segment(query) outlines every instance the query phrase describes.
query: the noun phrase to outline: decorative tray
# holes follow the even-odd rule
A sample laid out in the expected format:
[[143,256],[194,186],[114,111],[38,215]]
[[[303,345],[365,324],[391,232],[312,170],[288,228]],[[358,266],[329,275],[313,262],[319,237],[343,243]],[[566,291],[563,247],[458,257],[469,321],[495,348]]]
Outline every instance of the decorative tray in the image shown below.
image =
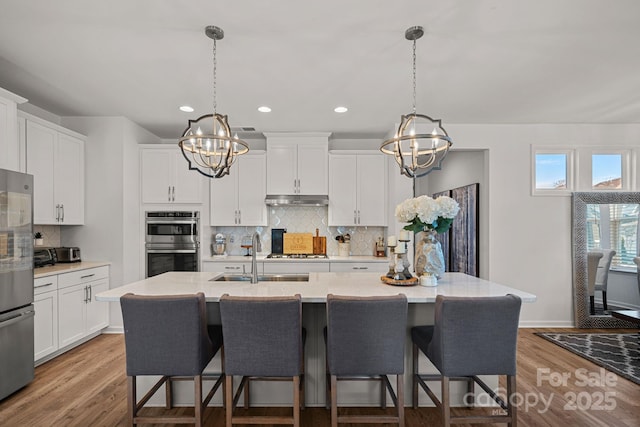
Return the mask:
[[411,279],[398,280],[384,276],[381,276],[380,278],[382,282],[389,285],[398,286],[413,286],[418,284],[420,280],[416,277],[412,277]]

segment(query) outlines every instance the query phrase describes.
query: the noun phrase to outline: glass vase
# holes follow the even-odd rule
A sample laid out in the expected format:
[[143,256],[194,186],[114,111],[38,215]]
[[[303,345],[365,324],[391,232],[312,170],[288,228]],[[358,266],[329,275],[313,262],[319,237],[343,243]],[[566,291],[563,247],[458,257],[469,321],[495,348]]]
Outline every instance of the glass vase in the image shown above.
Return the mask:
[[428,229],[421,232],[417,233],[417,240],[415,259],[415,267],[416,275],[420,276],[425,273],[429,273],[440,279],[443,275],[445,271],[445,263],[442,248],[440,242],[436,239],[437,231]]

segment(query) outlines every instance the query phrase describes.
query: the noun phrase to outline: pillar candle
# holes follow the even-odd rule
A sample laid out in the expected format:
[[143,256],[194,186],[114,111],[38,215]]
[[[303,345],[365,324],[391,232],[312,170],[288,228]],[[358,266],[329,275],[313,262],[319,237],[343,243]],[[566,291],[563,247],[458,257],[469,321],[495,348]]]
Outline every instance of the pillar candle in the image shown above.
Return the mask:
[[393,247],[397,245],[396,236],[394,235],[390,235],[392,236],[388,236],[388,246],[392,246]]
[[402,254],[406,253],[406,249],[404,244],[399,244],[401,245],[396,246],[394,252],[397,254]]
[[400,230],[399,236],[399,240],[402,241],[409,241],[410,239],[410,234],[409,230]]

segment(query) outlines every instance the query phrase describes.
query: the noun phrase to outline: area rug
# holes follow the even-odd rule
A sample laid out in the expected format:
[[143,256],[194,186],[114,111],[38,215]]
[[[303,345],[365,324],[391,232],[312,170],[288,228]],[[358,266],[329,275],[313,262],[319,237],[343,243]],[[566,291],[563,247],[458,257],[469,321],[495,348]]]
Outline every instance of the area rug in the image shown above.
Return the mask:
[[571,333],[535,333],[539,336],[590,361],[635,383],[640,385],[640,334],[636,333],[631,334]]

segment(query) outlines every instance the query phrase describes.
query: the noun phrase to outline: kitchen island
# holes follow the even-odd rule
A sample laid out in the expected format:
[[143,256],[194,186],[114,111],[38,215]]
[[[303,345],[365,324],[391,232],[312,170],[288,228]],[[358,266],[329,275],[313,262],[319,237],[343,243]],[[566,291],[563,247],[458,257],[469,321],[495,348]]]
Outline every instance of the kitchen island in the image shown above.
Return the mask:
[[[307,341],[305,347],[305,397],[307,406],[325,406],[325,350],[322,330],[326,324],[325,302],[327,294],[359,296],[386,296],[404,293],[409,301],[408,325],[433,324],[433,306],[437,295],[460,296],[499,296],[511,293],[519,296],[525,304],[537,301],[535,295],[506,286],[461,273],[446,273],[436,287],[408,286],[391,286],[381,282],[379,273],[361,273],[343,272],[309,273],[308,282],[288,281],[250,283],[241,281],[215,281],[228,273],[214,272],[170,272],[96,294],[96,300],[118,302],[121,296],[129,292],[141,295],[165,295],[203,292],[206,296],[210,324],[220,322],[217,302],[222,295],[261,297],[301,294],[303,304],[303,324],[307,331]],[[291,387],[289,383],[271,382],[252,385],[252,404],[258,406],[283,406],[291,404]],[[379,400],[378,384],[370,382],[341,383],[339,398],[340,405],[365,406],[375,405]],[[405,351],[405,387],[406,405],[411,405],[411,342],[408,328]],[[192,385],[188,384],[176,384],[176,403],[188,405],[193,402]],[[420,366],[422,372],[436,369],[421,355]],[[463,384],[452,384],[452,392],[461,397],[464,392]],[[424,393],[420,393],[420,405],[431,405],[430,401]],[[162,393],[157,393],[155,404],[163,405]],[[490,386],[497,386],[497,377],[487,379]],[[212,363],[212,371],[219,367],[219,356]],[[217,394],[212,404],[221,405],[221,396]],[[145,392],[145,382],[140,382],[139,393]]]

